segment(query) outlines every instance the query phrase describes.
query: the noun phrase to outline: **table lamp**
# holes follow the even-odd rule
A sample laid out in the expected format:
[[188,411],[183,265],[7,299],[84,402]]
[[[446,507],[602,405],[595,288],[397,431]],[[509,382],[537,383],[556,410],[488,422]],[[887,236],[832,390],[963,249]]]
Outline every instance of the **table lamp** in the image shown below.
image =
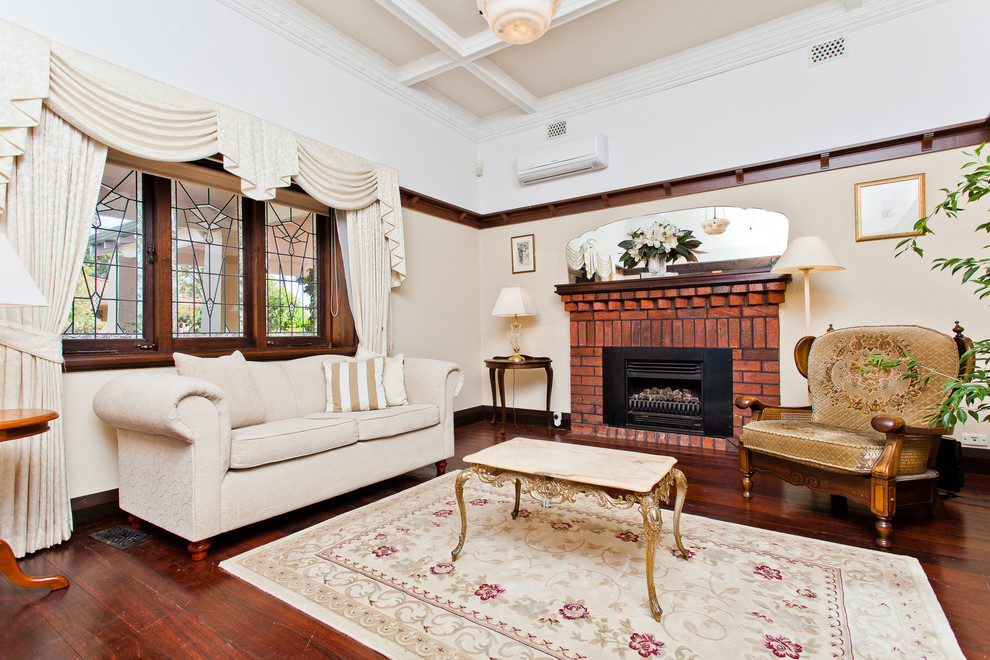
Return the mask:
[[770,271],[776,273],[789,273],[794,274],[799,272],[803,273],[806,332],[807,337],[811,335],[810,277],[810,273],[836,271],[845,269],[832,253],[823,239],[817,236],[807,236],[794,239]]
[[508,358],[510,362],[522,362],[526,360],[519,352],[522,334],[521,325],[518,320],[519,316],[539,315],[539,311],[530,293],[524,287],[503,287],[491,313],[491,316],[514,317],[508,333],[509,344],[513,349],[513,355]]
[[0,233],[0,307],[41,307],[48,306],[46,299],[36,285],[11,244],[5,233]]

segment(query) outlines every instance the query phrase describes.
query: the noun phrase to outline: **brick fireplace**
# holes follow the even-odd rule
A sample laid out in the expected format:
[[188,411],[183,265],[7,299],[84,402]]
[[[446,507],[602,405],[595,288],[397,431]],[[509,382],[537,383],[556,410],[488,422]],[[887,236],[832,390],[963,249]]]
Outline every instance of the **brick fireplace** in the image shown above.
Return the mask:
[[766,403],[779,403],[779,328],[778,305],[784,301],[785,288],[790,276],[761,272],[726,272],[721,273],[566,284],[555,287],[570,315],[571,371],[571,431],[607,438],[617,438],[662,444],[723,449],[733,447],[743,424],[748,421],[748,413],[733,409],[732,437],[712,437],[609,426],[603,421],[604,397],[603,347],[729,348],[732,352],[732,396],[755,395]]

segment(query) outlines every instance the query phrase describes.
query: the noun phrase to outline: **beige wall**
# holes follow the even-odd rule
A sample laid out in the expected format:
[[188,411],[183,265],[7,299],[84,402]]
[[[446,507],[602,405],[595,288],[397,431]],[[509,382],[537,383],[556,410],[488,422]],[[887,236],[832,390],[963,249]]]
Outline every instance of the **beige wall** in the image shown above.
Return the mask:
[[[954,185],[965,157],[957,150],[656,202],[479,231],[408,210],[404,211],[408,266],[408,280],[392,294],[392,352],[445,359],[462,364],[467,380],[455,407],[458,411],[491,402],[484,358],[507,353],[508,319],[489,316],[501,286],[525,286],[533,293],[542,314],[524,319],[523,352],[552,357],[555,375],[552,409],[569,412],[569,321],[553,285],[568,281],[563,248],[567,241],[588,230],[614,220],[657,211],[713,205],[759,207],[782,212],[791,220],[790,237],[821,234],[848,270],[812,276],[813,333],[821,333],[831,322],[837,327],[857,324],[912,323],[949,331],[957,319],[972,338],[990,337],[990,318],[985,305],[947,274],[929,272],[928,263],[910,255],[894,259],[894,240],[854,242],[854,183],[925,172],[929,210],[939,201],[939,188]],[[112,433],[92,413],[92,396],[102,383],[121,372],[68,373],[65,378],[65,425],[70,497],[77,497],[116,488],[116,442]],[[784,403],[805,404],[807,387],[790,360],[792,346],[804,332],[803,296],[799,277],[787,287],[787,301],[781,306],[782,396]],[[966,246],[984,245],[972,233],[974,210],[965,221],[936,223],[937,234],[924,242],[931,256],[950,255]],[[545,392],[542,370],[508,372],[509,402],[521,408],[543,409]],[[536,245],[536,272],[512,275],[509,248],[510,237],[534,233]],[[966,425],[966,431],[990,434],[990,425]]]
[[[487,316],[501,286],[518,285],[531,289],[542,315],[524,320],[524,352],[552,357],[556,376],[552,405],[555,410],[569,411],[569,357],[568,318],[553,286],[568,281],[563,248],[568,240],[610,221],[658,211],[717,205],[764,208],[784,213],[790,219],[790,238],[806,235],[821,235],[848,270],[812,275],[812,334],[821,334],[831,322],[836,326],[896,323],[925,325],[949,333],[956,319],[966,328],[967,336],[978,338],[990,336],[990,320],[986,306],[948,274],[929,272],[929,263],[910,254],[894,259],[895,240],[856,242],[854,224],[854,184],[920,172],[925,173],[928,210],[940,201],[939,188],[954,186],[966,157],[959,151],[950,151],[672,199],[482,231],[481,235],[482,305],[481,343],[484,356],[505,353],[507,320]],[[806,383],[793,366],[792,347],[805,332],[802,281],[798,276],[787,288],[787,301],[781,306],[782,402],[797,405],[807,403]],[[929,256],[952,255],[956,249],[988,242],[972,234],[980,209],[976,205],[965,221],[935,223],[937,234],[923,241]],[[510,237],[533,232],[536,238],[537,271],[529,274],[512,275],[508,249]],[[541,372],[520,372],[515,383],[516,406],[541,410],[544,393]],[[990,425],[967,425],[966,431],[990,433]]]

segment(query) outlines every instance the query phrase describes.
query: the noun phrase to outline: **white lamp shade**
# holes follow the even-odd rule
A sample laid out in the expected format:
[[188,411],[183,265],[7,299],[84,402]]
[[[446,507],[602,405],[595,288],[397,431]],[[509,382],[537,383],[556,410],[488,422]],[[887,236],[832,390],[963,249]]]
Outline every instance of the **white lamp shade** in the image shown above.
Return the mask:
[[48,303],[15,251],[6,234],[0,232],[0,307],[46,307]]
[[508,43],[520,45],[534,41],[545,33],[559,5],[560,0],[477,0],[478,9],[488,22],[491,30],[498,38]]
[[522,287],[503,287],[491,313],[492,316],[518,316],[539,315],[539,310],[528,290]]
[[844,267],[832,253],[823,239],[817,236],[806,236],[794,239],[780,258],[772,268],[772,272],[778,273],[823,272],[844,270]]

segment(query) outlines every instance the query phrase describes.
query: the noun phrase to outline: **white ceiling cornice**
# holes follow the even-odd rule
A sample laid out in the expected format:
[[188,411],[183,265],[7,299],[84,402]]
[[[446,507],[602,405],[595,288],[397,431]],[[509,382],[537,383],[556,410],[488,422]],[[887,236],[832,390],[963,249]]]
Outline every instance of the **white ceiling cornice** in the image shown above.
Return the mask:
[[[682,85],[812,45],[817,42],[945,2],[947,0],[832,0],[643,66],[539,99],[483,57],[505,46],[486,30],[463,39],[415,0],[375,0],[435,46],[441,51],[400,68],[326,24],[291,0],[217,0],[236,11],[403,102],[440,121],[474,141],[485,141],[537,127],[564,116],[572,116]],[[408,86],[456,67],[463,67],[516,104],[517,108],[481,119],[425,86]],[[564,0],[553,26],[581,17],[617,0]]]

